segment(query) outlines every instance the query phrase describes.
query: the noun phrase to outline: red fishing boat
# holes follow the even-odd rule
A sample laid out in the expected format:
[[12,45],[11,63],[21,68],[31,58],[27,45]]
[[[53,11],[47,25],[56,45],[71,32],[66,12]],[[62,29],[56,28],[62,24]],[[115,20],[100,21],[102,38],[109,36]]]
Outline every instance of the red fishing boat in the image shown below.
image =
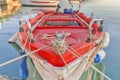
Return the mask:
[[[56,11],[47,11],[43,10],[43,11],[33,16],[30,16],[29,19],[23,18],[19,21],[20,26],[19,30],[13,37],[8,40],[10,42],[15,42],[17,38],[18,47],[22,50],[20,51],[19,51],[21,56],[6,62],[2,64],[0,64],[0,67],[20,59],[20,77],[21,79],[32,80],[94,80],[92,79],[93,75],[95,80],[95,78],[94,73],[98,72],[99,73],[103,76],[109,80],[112,80],[99,70],[92,64],[93,62],[98,63],[100,63],[103,58],[105,57],[105,53],[103,49],[103,48],[108,46],[109,40],[109,34],[105,32],[102,25],[103,23],[103,19],[93,19],[92,17],[92,13],[91,17],[87,17],[84,13],[80,12],[80,4],[76,6],[67,0],[62,0],[58,3]],[[80,77],[84,74],[84,72],[88,70],[87,75],[86,74],[84,78]],[[30,75],[28,78],[28,70]],[[31,0],[34,1],[35,3],[35,0]],[[92,71],[95,70],[95,72]],[[27,59],[27,64],[26,62]]]
[[[27,38],[31,33],[32,35],[31,41],[28,41],[26,47],[29,48],[29,42],[32,51],[37,49],[41,47],[46,45],[50,45],[50,44],[52,45],[47,48],[36,53],[40,56],[46,60],[51,64],[55,66],[60,67],[65,66],[65,65],[61,58],[56,50],[57,47],[61,48],[61,57],[62,55],[64,59],[67,64],[68,64],[77,58],[78,57],[76,57],[68,51],[67,50],[68,46],[70,46],[76,50],[79,53],[78,56],[82,56],[83,55],[89,51],[97,46],[97,45],[101,40],[103,36],[102,26],[100,24],[100,27],[97,23],[93,23],[90,28],[85,25],[80,19],[80,17],[86,21],[88,23],[90,23],[91,19],[92,18],[87,18],[83,13],[79,13],[75,12],[75,14],[58,14],[54,12],[48,11],[37,15],[35,18],[29,20],[30,22],[30,24],[24,24],[22,28],[23,28],[23,31],[19,31],[21,32],[19,33],[22,39],[21,43],[24,44]],[[29,29],[29,25],[34,25],[40,18],[40,22],[36,25],[34,30],[28,34]],[[59,42],[59,38],[60,40],[60,44],[58,44]]]
[[[26,54],[29,55],[38,71],[44,80],[68,80],[69,77],[69,80],[79,80],[84,71],[85,71],[90,67],[91,67],[99,72],[95,67],[91,65],[96,55],[103,47],[106,36],[105,32],[104,32],[102,24],[103,24],[103,20],[101,19],[92,19],[92,17],[88,17],[83,14],[83,13],[76,10],[77,11],[73,11],[70,9],[66,9],[62,14],[55,11],[44,11],[38,14],[33,18],[28,19],[30,20],[22,19],[19,21],[21,27],[19,29],[18,42],[22,49],[25,50]],[[99,62],[100,60],[95,58],[95,62]]]

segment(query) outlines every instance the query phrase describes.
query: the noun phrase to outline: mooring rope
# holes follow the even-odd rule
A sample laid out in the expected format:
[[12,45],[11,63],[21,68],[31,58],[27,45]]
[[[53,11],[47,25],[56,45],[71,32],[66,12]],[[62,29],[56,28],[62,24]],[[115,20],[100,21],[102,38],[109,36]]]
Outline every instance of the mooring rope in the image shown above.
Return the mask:
[[[75,55],[77,58],[79,58],[81,61],[83,61],[84,63],[89,64],[89,62],[81,57],[78,54],[80,54],[74,49],[71,46],[68,45],[68,48],[70,48],[70,49],[67,49],[68,51],[71,52],[72,54]],[[109,80],[113,80],[103,73],[98,69],[94,66],[91,64],[90,67],[102,75],[102,76],[104,76],[105,78]],[[102,44],[102,41],[100,45]],[[99,47],[99,45],[97,47]],[[70,49],[71,49],[71,50]]]
[[59,51],[58,49],[57,51],[60,57],[64,63],[68,72],[68,80],[69,80],[69,76],[70,74],[69,69],[66,62],[63,57]]
[[[39,65],[34,62],[38,61],[36,62],[40,62],[39,63],[43,69],[47,72],[52,76],[56,78],[59,78],[56,76],[53,75],[55,74],[50,73],[50,71],[46,69],[38,59],[33,57],[33,55],[30,55],[31,58],[33,58],[33,62],[37,65],[34,66]],[[20,39],[18,37],[18,42],[20,47],[25,50],[25,51],[27,54],[30,53],[30,43],[29,45],[29,49],[28,50],[24,48],[24,45],[20,44]],[[35,73],[35,71],[33,75],[34,77]],[[50,44],[48,47],[51,46]],[[36,59],[37,59],[38,60],[36,60]]]
[[[18,60],[23,58],[29,55],[37,52],[51,45],[48,45],[44,46],[31,52],[27,52],[29,53],[18,57],[5,62],[0,64],[0,67],[4,66]],[[41,21],[40,19],[39,23]],[[24,44],[24,46],[25,46],[25,45]]]
[[35,50],[31,52],[29,52],[26,54],[18,57],[5,62],[0,64],[0,67],[4,66],[11,63],[21,59],[25,57],[30,55],[31,54],[35,53],[41,50],[50,46],[51,45],[48,45],[44,46]]

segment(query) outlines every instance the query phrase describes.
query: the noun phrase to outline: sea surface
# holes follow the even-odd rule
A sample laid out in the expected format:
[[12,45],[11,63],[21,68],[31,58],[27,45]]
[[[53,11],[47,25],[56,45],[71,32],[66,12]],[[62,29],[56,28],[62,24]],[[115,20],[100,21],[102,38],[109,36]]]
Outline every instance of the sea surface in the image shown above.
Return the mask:
[[[104,30],[110,34],[110,43],[108,47],[104,49],[106,53],[106,56],[104,60],[103,61],[104,64],[106,69],[105,70],[105,74],[111,78],[113,80],[120,80],[120,45],[120,0],[86,0],[81,6],[81,11],[85,13],[86,15],[90,16],[92,12],[94,14],[93,18],[103,18],[104,20],[104,25],[103,23],[104,29]],[[16,32],[18,31],[19,25],[18,21],[21,16],[24,16],[36,13],[37,12],[46,9],[54,9],[52,10],[56,9],[52,7],[46,7],[48,8],[42,7],[21,7],[19,11],[20,12],[14,13],[14,14],[10,16],[1,23],[0,24],[0,63],[4,63],[4,62],[19,56],[16,50],[8,43],[8,39]],[[2,67],[0,67],[0,75],[7,75],[13,77],[19,77],[19,61],[17,61]]]

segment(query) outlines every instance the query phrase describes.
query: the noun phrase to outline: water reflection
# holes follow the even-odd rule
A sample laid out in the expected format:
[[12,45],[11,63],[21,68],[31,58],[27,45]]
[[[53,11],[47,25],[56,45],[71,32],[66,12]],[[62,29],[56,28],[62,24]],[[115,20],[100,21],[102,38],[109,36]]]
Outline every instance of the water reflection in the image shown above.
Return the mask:
[[0,3],[0,22],[1,24],[4,20],[8,20],[10,16],[14,15],[20,8],[21,4],[18,2],[13,2],[15,3],[10,3],[8,4],[4,3]]

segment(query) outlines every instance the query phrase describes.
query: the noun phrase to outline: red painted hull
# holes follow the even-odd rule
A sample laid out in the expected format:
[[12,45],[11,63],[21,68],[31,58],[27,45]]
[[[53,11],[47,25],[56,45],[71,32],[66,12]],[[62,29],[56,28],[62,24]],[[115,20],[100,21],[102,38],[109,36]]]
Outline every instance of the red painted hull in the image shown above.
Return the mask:
[[[96,47],[96,40],[98,40],[103,34],[103,32],[98,31],[98,27],[99,27],[97,23],[93,23],[93,29],[94,29],[92,33],[93,37],[91,42],[86,42],[86,41],[89,36],[89,30],[87,26],[82,22],[73,14],[58,14],[53,11],[46,11],[44,12],[39,14],[34,18],[30,19],[31,26],[32,25],[33,25],[40,19],[44,16],[46,16],[46,17],[42,19],[42,20],[36,27],[33,31],[32,33],[35,40],[33,43],[29,43],[29,41],[27,43],[26,48],[29,48],[29,44],[30,44],[30,50],[32,51],[37,49],[43,46],[51,44],[51,41],[49,40],[41,40],[43,34],[47,34],[52,35],[56,33],[60,33],[64,31],[65,32],[71,33],[71,35],[67,37],[65,41],[80,54],[77,55],[81,56],[85,54],[95,47]],[[65,66],[65,64],[59,55],[55,53],[51,46],[49,47],[44,49],[36,53],[38,54],[38,55],[54,66],[61,67]],[[78,58],[72,54],[68,51],[64,51],[66,52],[62,54],[62,56],[66,63],[68,64]],[[25,44],[25,42],[28,36],[26,32],[27,32],[28,28],[27,24],[23,24],[24,32],[20,32],[20,35],[22,38],[21,44]],[[88,23],[90,23],[91,19],[92,18],[87,18],[83,13],[79,13],[76,11],[75,13],[83,19]],[[70,21],[75,22],[74,25],[67,24],[68,22],[72,22]],[[55,23],[62,23],[60,24],[66,23],[63,25],[55,25]],[[50,23],[52,20],[52,24],[49,25],[45,23]],[[76,22],[78,23],[80,24],[76,24]]]

